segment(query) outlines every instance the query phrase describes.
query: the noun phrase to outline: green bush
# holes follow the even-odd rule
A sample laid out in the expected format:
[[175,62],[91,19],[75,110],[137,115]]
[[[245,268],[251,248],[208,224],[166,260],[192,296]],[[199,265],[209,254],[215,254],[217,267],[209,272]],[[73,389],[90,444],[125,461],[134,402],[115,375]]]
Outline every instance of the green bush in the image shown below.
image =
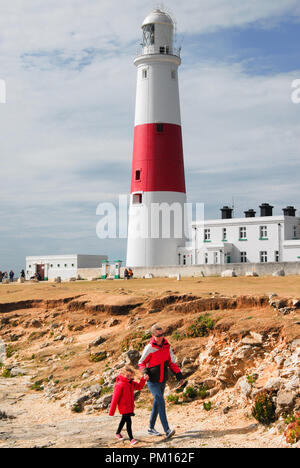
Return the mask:
[[2,373],[1,377],[6,378],[12,378],[11,372],[7,369],[4,369]]
[[172,335],[172,339],[173,339],[177,341],[178,341],[182,338],[180,333],[177,331],[175,331]]
[[203,401],[203,406],[204,410],[209,411],[212,409],[212,402],[210,401],[206,403],[204,402]]
[[190,386],[189,386],[185,389],[184,393],[187,397],[193,399],[197,397],[198,396],[198,392],[197,391],[194,387]]
[[174,395],[170,394],[169,396],[168,394],[167,400],[168,402],[176,405],[177,404],[179,404],[179,395]]
[[201,386],[198,391],[198,396],[203,399],[206,398],[207,394],[207,390],[208,390],[206,386]]
[[208,315],[210,314],[205,314],[199,316],[196,321],[189,326],[186,335],[189,338],[204,337],[209,335],[211,330],[213,330],[214,327],[216,322]]
[[105,360],[107,357],[107,352],[105,351],[94,354],[90,354],[90,361],[93,362],[97,362],[95,363]]
[[255,419],[264,425],[268,425],[276,420],[276,416],[275,412],[276,408],[272,398],[272,393],[265,390],[258,393],[255,398],[254,403],[252,410],[252,414]]
[[15,352],[14,348],[10,346],[7,346],[6,351],[6,357],[8,358],[12,357]]
[[36,391],[40,392],[38,391],[43,391],[43,386],[42,388],[43,380],[39,380],[35,382],[34,383],[30,388],[32,390]]

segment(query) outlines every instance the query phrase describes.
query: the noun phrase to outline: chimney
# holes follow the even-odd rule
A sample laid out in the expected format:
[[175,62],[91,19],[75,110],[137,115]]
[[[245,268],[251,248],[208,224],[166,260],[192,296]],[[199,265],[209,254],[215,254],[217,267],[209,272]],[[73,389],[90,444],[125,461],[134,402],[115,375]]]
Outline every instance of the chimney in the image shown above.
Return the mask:
[[273,208],[275,208],[267,203],[262,203],[264,204],[260,205],[261,214],[259,215],[262,217],[273,216]]
[[233,209],[227,206],[225,206],[221,209],[222,215],[222,219],[231,219],[232,217],[232,215]]
[[246,218],[251,218],[255,217],[256,213],[256,211],[252,209],[250,209],[244,212]]
[[297,210],[292,206],[287,206],[287,207],[283,209],[284,216],[289,216],[294,217],[296,216],[296,212]]

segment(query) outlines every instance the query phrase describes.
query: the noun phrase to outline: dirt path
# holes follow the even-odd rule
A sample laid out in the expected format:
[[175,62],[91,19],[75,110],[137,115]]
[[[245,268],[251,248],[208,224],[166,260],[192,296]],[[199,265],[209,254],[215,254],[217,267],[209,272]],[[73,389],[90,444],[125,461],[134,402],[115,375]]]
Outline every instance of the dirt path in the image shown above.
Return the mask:
[[[119,420],[119,415],[111,419],[106,412],[98,416],[82,414],[77,415],[72,413],[57,402],[47,402],[42,393],[34,393],[28,392],[29,377],[19,377],[12,379],[6,379],[0,378],[0,410],[15,419],[0,420],[0,448],[68,448],[100,448],[104,447],[119,448],[128,448],[130,442],[126,438],[121,442],[114,439],[114,432]],[[137,409],[137,415],[134,419],[134,433],[139,442],[138,447],[159,448],[175,447],[179,448],[254,447],[264,447],[285,446],[278,443],[278,438],[273,437],[261,427],[251,421],[242,420],[236,428],[236,417],[224,417],[220,412],[212,413],[208,419],[204,414],[190,419],[188,414],[183,415],[187,408],[169,412],[170,422],[177,432],[175,437],[168,441],[162,437],[155,438],[149,437],[146,432],[149,412],[144,409]]]

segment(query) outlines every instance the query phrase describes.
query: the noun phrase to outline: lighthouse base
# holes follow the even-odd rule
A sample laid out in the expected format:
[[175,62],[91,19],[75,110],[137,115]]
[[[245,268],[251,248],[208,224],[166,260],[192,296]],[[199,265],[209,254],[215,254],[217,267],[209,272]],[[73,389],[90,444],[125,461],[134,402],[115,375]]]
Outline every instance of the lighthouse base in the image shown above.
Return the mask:
[[[132,193],[129,215],[129,221],[126,265],[129,267],[146,267],[179,265],[178,247],[184,247],[186,240],[185,230],[187,223],[185,209],[186,197],[186,193],[172,192],[140,192],[141,198],[136,198]],[[141,201],[136,204],[136,200]]]

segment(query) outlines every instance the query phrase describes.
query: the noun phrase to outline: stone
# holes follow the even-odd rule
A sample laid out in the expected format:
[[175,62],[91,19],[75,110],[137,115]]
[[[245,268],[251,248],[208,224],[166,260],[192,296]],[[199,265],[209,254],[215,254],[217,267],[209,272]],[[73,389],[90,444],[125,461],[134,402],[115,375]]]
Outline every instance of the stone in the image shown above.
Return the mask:
[[275,293],[270,293],[269,296],[269,300],[274,299],[272,298],[277,297],[279,296]]
[[89,345],[89,347],[97,347],[99,346],[107,340],[101,336],[99,336],[99,337],[92,341]]
[[294,408],[294,405],[296,401],[296,395],[293,393],[282,390],[278,392],[276,406],[277,404],[276,410],[276,414],[279,415],[283,413],[287,413],[288,414],[292,412]]
[[61,277],[56,277],[54,280],[55,283],[61,283]]
[[237,277],[237,275],[235,271],[233,270],[229,270],[231,269],[227,270],[226,270],[221,273],[221,277]]
[[298,308],[300,308],[300,300],[298,299],[293,299],[292,303],[293,307]]
[[102,386],[98,384],[91,386],[90,389],[90,396],[94,398],[98,398],[99,397],[101,392]]
[[25,283],[25,278],[21,277],[23,278],[18,278],[17,282],[20,284],[21,284]]
[[213,378],[207,378],[201,382],[201,385],[207,388],[208,389],[212,389],[216,387],[220,386],[219,381],[217,379]]
[[63,341],[65,338],[65,336],[63,335],[59,335],[53,339],[54,342]]
[[285,300],[272,300],[274,301],[270,301],[270,303],[271,307],[272,307],[279,310],[280,309],[286,307],[287,303],[287,301]]
[[136,350],[130,350],[125,353],[125,362],[130,364],[134,366],[137,366],[138,364],[139,358],[140,360],[141,354]]
[[112,318],[107,324],[108,327],[113,327],[119,324],[121,322],[117,319]]
[[73,277],[69,279],[69,282],[76,282],[77,279],[75,278],[77,277]]
[[161,310],[159,309],[151,309],[146,313],[151,314],[159,313]]
[[284,386],[286,391],[300,391],[300,378],[297,376],[295,375],[287,381]]
[[224,415],[228,414],[231,409],[231,407],[229,406],[225,406],[227,407],[223,408],[223,414],[226,414]]
[[276,378],[270,378],[267,382],[264,388],[269,391],[273,390],[277,391],[283,386],[283,382],[281,378],[277,377],[278,378],[274,377]]
[[1,338],[0,341],[0,363],[4,363],[6,356],[6,346],[3,340]]
[[283,315],[287,315],[294,311],[294,309],[293,308],[286,307],[278,309],[279,312]]
[[300,349],[300,338],[298,338],[294,340],[293,341],[290,345],[290,348],[293,350],[297,349],[299,347]]
[[263,336],[259,333],[251,331],[250,330],[250,335],[257,341],[261,343],[263,343]]
[[241,360],[249,358],[252,355],[253,351],[252,346],[248,345],[245,345],[240,348],[239,348],[233,353],[232,358],[233,362],[235,360]]
[[255,346],[262,346],[262,341],[259,340],[254,338],[251,336],[245,336],[241,341],[244,345]]
[[42,327],[42,323],[39,321],[35,319],[34,318],[31,322],[31,326],[35,328],[40,328]]
[[278,368],[282,368],[283,365],[285,361],[285,358],[284,357],[279,355],[280,356],[276,356],[274,359],[275,363],[276,363]]
[[108,394],[102,397],[98,400],[98,405],[100,409],[107,409],[110,404],[112,400],[113,394],[113,393],[109,394]]
[[237,385],[243,395],[248,398],[251,394],[252,390],[252,387],[248,381],[246,377],[242,377],[238,382]]
[[12,377],[16,377],[22,375],[26,374],[25,373],[25,370],[19,367],[13,367],[10,371],[10,373]]
[[246,275],[244,276],[249,277],[257,277],[259,276],[258,273],[250,271],[251,272],[246,272]]
[[277,276],[278,278],[278,276],[282,277],[285,276],[285,272],[282,268],[281,270],[279,270],[273,273],[272,276]]

